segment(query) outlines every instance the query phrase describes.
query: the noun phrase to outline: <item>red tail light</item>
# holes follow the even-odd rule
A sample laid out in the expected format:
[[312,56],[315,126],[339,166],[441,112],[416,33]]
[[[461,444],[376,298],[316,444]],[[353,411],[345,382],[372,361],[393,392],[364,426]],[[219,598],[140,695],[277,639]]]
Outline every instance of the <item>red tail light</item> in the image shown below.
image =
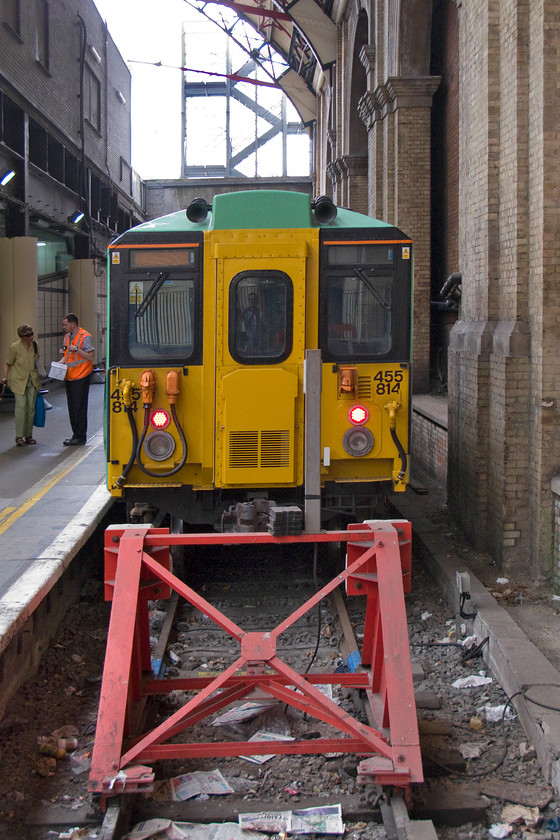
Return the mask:
[[369,411],[365,406],[361,405],[355,405],[350,408],[348,412],[348,420],[354,425],[362,425],[366,423],[369,418]]
[[156,429],[164,429],[169,425],[170,421],[170,414],[166,411],[162,409],[157,409],[152,412],[150,420],[152,426]]

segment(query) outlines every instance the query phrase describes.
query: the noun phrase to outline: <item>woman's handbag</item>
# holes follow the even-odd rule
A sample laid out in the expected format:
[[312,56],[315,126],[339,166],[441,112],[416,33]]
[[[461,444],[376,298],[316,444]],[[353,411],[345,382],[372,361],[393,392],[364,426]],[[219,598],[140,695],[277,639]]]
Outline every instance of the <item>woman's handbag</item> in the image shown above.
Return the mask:
[[34,424],[32,424],[36,427],[41,428],[45,426],[46,418],[46,408],[44,398],[42,393],[38,392],[37,394],[35,406]]
[[40,378],[43,379],[47,377],[47,373],[42,361],[38,354],[38,349],[37,342],[33,340],[33,344],[35,356],[35,364],[37,373]]
[[36,369],[38,374],[41,379],[43,379],[47,377],[47,372],[42,361],[39,356],[36,356]]

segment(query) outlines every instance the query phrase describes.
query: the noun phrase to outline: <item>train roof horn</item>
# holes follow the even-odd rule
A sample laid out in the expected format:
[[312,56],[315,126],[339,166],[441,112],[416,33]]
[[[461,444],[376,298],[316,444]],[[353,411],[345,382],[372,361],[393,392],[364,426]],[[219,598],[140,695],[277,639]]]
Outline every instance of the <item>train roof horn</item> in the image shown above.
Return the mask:
[[311,207],[314,212],[316,220],[320,223],[330,223],[337,217],[337,208],[330,197],[322,195],[311,202]]
[[213,206],[207,202],[203,197],[196,197],[191,202],[186,210],[187,219],[194,223],[200,223],[205,221]]

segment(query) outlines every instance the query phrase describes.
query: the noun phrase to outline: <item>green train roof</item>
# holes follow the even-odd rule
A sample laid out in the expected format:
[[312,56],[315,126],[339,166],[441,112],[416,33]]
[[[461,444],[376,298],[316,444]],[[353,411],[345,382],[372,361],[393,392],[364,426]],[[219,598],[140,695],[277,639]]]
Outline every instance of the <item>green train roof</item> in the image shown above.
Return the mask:
[[217,230],[295,228],[314,228],[319,227],[328,229],[377,227],[386,228],[392,226],[384,222],[344,208],[338,208],[336,218],[331,222],[318,222],[311,208],[311,200],[307,194],[293,191],[269,190],[248,190],[215,195],[213,199],[212,211],[203,222],[198,224],[190,222],[184,209],[142,224],[132,229],[135,234]]

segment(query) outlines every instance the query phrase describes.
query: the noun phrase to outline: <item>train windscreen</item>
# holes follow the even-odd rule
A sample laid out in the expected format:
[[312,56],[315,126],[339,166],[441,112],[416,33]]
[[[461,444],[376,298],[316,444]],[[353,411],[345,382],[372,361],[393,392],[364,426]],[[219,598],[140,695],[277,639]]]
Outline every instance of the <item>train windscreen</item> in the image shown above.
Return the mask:
[[195,314],[194,298],[195,288],[194,279],[186,279],[171,277],[165,272],[161,272],[155,279],[131,279],[128,284],[129,305],[128,310],[128,331],[130,356],[138,361],[159,360],[164,361],[178,356],[187,357],[193,353],[195,338],[194,322]]
[[402,240],[372,241],[331,240],[323,242],[321,258],[320,293],[320,345],[325,361],[360,361],[385,358],[406,358],[409,343],[410,289],[410,249],[408,240],[405,248]]
[[327,304],[328,338],[328,349],[335,356],[343,355],[368,356],[387,353],[391,347],[392,276],[375,273],[357,267],[341,276],[333,276],[328,279]]

